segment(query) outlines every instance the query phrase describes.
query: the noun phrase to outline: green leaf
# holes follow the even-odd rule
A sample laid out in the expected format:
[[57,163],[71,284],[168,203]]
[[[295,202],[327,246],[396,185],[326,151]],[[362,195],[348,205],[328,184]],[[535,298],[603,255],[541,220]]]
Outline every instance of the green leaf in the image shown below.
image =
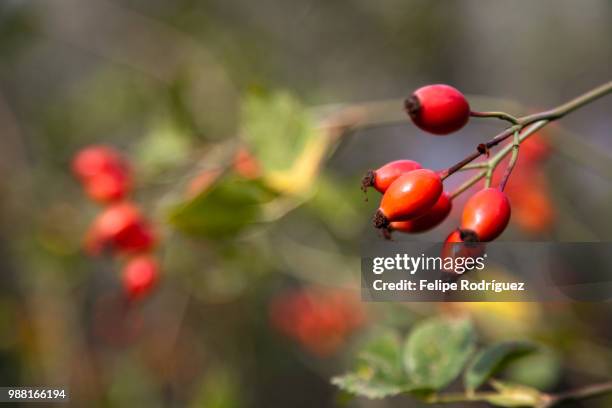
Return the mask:
[[513,363],[504,371],[504,375],[513,382],[527,385],[539,389],[549,389],[555,386],[558,382],[561,375],[562,367],[562,363],[560,357],[552,350],[541,346],[537,353],[532,354]]
[[358,355],[357,369],[344,375],[332,378],[332,383],[347,392],[373,399],[396,395],[407,390],[406,381],[401,364],[401,343],[398,335],[392,331],[381,335],[370,341]]
[[226,175],[217,181],[211,186],[194,198],[171,209],[169,217],[169,221],[178,229],[189,234],[218,238],[233,235],[245,227],[258,221],[262,211],[261,205],[268,202],[277,195],[268,189],[264,184],[257,180],[249,180],[230,175]]
[[140,172],[149,176],[158,174],[183,162],[190,152],[190,145],[188,136],[177,127],[167,120],[158,119],[154,124],[146,136],[140,141],[136,150],[136,161]]
[[314,182],[328,151],[332,141],[330,137],[319,131],[309,113],[296,98],[286,92],[277,92],[270,94],[252,94],[245,97],[242,108],[241,135],[262,167],[264,181],[274,189],[281,192],[294,194],[307,192]]
[[399,337],[396,332],[389,331],[381,335],[370,341],[367,345],[358,355],[358,359],[363,365],[367,365],[373,369],[382,377],[390,379],[395,382],[404,382],[403,368],[401,362],[401,342]]
[[287,92],[278,92],[266,95],[256,94],[250,94],[245,97],[242,108],[242,135],[258,158],[265,171],[281,171],[290,169],[296,159],[302,152],[308,141],[316,132],[312,121],[306,111],[297,99]]
[[383,381],[377,378],[372,370],[363,370],[359,372],[350,373],[332,378],[332,383],[347,392],[372,399],[377,399],[397,395],[404,391],[403,390],[402,386]]
[[541,392],[536,389],[522,385],[505,382],[495,381],[491,381],[492,386],[498,391],[498,394],[487,395],[483,400],[491,404],[496,406],[512,408],[519,407],[539,407],[544,401],[545,396]]
[[460,373],[463,367],[474,350],[475,346],[475,336],[473,327],[470,321],[466,319],[453,319],[433,318],[420,323],[410,334],[405,343],[403,362],[411,384],[415,387],[424,389],[439,390],[451,383]]
[[510,363],[535,351],[537,348],[534,344],[527,342],[512,342],[508,341],[492,345],[478,353],[469,365],[465,373],[464,378],[465,387],[469,391],[473,391],[485,383],[491,377],[500,371]]

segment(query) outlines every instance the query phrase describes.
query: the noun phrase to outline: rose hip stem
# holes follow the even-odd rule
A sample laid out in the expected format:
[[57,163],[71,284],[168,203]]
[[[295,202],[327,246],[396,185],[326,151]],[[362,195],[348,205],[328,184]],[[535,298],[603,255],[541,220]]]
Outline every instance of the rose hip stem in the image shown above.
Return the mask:
[[577,109],[606,95],[612,92],[612,81],[609,81],[582,95],[552,109],[538,113],[525,116],[518,118],[516,124],[506,129],[487,142],[478,145],[476,151],[449,168],[440,172],[441,178],[444,179],[451,175],[482,155],[487,153],[491,148],[496,146],[511,136],[517,131],[520,131],[527,126],[536,122],[543,122],[542,127],[550,122],[561,118]]

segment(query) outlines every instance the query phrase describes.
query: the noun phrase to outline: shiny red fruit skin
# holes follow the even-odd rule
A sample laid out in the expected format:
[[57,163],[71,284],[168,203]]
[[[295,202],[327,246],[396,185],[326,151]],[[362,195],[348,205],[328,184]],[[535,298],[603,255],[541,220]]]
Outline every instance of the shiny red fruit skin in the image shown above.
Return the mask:
[[395,180],[403,174],[415,170],[423,168],[419,163],[411,160],[397,160],[388,163],[373,172],[372,186],[379,192],[384,193]]
[[496,188],[486,188],[474,194],[467,202],[463,210],[461,221],[461,228],[474,231],[482,242],[488,242],[493,240],[499,236],[507,226],[510,219],[511,209],[509,201],[507,197],[503,192]]
[[459,130],[468,122],[470,115],[470,107],[464,95],[459,91],[453,87],[442,84],[435,84],[422,87],[416,90],[406,102],[406,108],[415,125],[427,132],[437,135],[445,135]]
[[159,269],[157,261],[152,257],[148,255],[142,255],[137,257],[130,259],[123,269],[122,274],[122,281],[125,291],[129,298],[134,300],[138,298],[141,298],[150,292],[154,287],[158,281]]
[[143,218],[139,211],[133,204],[127,203],[118,203],[110,206],[97,216],[88,234],[86,245],[89,251],[93,254],[98,254],[102,249],[107,248],[116,250],[120,252],[140,252],[149,250],[156,244],[156,237],[151,225]]
[[[461,257],[466,258],[475,258],[483,256],[485,252],[485,243],[478,242],[478,238],[472,231],[463,231],[459,229],[455,229],[449,234],[444,243],[442,248],[441,255],[442,259],[449,258],[457,258]],[[446,272],[456,272],[453,270],[446,270]]]
[[443,185],[440,176],[432,170],[424,169],[418,169],[402,175],[394,181],[384,194],[378,211],[389,221],[396,221],[405,220],[422,215],[434,206],[443,191]]
[[443,192],[438,199],[436,203],[432,208],[422,215],[413,219],[405,221],[399,221],[391,222],[390,227],[391,231],[398,231],[408,233],[418,233],[428,231],[441,223],[449,214],[452,208],[452,201],[450,196],[447,192]]

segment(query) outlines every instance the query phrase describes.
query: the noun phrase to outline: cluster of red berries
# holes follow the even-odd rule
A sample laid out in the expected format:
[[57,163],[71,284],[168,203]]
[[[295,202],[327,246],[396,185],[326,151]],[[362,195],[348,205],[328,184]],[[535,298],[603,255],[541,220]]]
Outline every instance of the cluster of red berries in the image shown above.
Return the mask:
[[[374,226],[383,230],[388,238],[391,231],[398,231],[408,233],[418,233],[432,229],[446,219],[452,208],[452,198],[443,188],[441,172],[425,169],[417,162],[410,160],[399,160],[388,163],[376,170],[368,171],[362,182],[363,189],[373,187],[383,194],[379,207],[373,219]],[[474,256],[473,251],[455,244],[493,241],[504,231],[509,221],[511,212],[509,200],[504,192],[497,188],[485,188],[471,196],[464,207],[459,228],[453,231],[447,238],[444,252],[455,255],[459,253],[463,256],[466,251]],[[445,135],[460,129],[468,122],[471,113],[469,104],[463,94],[454,88],[446,85],[430,85],[417,90],[406,100],[405,109],[413,121],[419,128],[436,135]],[[482,245],[478,245],[479,251],[485,250]]]
[[106,146],[89,146],[79,151],[75,156],[72,163],[73,174],[80,180],[86,193],[91,199],[104,205],[103,209],[95,218],[85,237],[86,250],[94,256],[106,252],[128,257],[122,271],[122,283],[127,295],[131,299],[141,298],[152,290],[158,280],[159,270],[158,262],[151,254],[158,239],[152,225],[144,216],[135,204],[128,199],[133,187],[133,177],[131,167],[126,159],[116,149]]
[[321,357],[329,356],[339,349],[347,340],[349,336],[365,324],[365,314],[360,302],[354,295],[343,291],[311,288],[287,290],[272,300],[270,307],[270,319],[273,326],[283,334],[296,341],[308,352]]

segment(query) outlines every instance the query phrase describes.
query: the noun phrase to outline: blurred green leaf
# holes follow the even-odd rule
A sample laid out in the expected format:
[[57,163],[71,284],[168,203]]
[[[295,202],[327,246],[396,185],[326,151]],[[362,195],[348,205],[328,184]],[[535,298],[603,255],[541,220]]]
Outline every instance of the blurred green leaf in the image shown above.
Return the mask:
[[243,136],[248,143],[266,171],[278,171],[289,170],[298,156],[302,153],[308,141],[315,133],[313,123],[298,100],[286,92],[279,92],[268,95],[254,94],[247,95],[244,99],[242,110],[243,124]]
[[390,379],[395,383],[404,381],[403,368],[401,362],[401,344],[399,336],[395,332],[389,331],[370,341],[358,357],[359,361],[368,365],[381,375],[382,377]]
[[399,336],[393,332],[387,332],[370,341],[358,357],[357,369],[344,375],[332,378],[332,383],[350,393],[373,399],[396,395],[407,390],[406,382],[401,363],[401,344]]
[[492,385],[499,394],[492,394],[482,399],[493,405],[503,407],[537,407],[543,402],[544,396],[536,389],[522,385],[505,382],[495,381],[491,381]]
[[403,359],[406,370],[411,383],[420,388],[436,390],[442,389],[457,377],[475,348],[475,335],[473,327],[470,321],[466,319],[455,319],[433,318],[418,324],[406,340]]
[[510,363],[537,350],[537,346],[528,342],[512,342],[503,342],[492,345],[483,350],[478,353],[469,365],[465,373],[464,380],[465,386],[469,391],[473,391],[482,385],[491,377],[497,373]]
[[195,397],[189,406],[192,408],[202,407],[213,408],[236,408],[241,406],[239,387],[235,379],[229,372],[222,370],[214,371],[205,378],[200,385]]
[[364,223],[370,221],[366,211],[370,209],[363,204],[364,197],[362,191],[356,187],[358,183],[352,184],[343,183],[324,173],[318,177],[316,185],[316,191],[312,198],[307,202],[306,207],[316,216],[322,219],[326,226],[332,229],[335,234],[344,238],[351,238],[356,236],[362,229]]
[[555,386],[559,379],[562,367],[562,364],[558,355],[548,348],[543,348],[536,353],[527,356],[513,363],[505,372],[505,376],[515,382],[540,389],[549,389]]
[[227,175],[222,177],[211,186],[192,199],[171,209],[169,219],[174,226],[185,233],[217,238],[231,236],[250,224],[257,222],[261,213],[261,204],[268,202],[277,195],[258,180],[248,180],[232,175]]
[[309,190],[319,171],[323,159],[328,151],[331,139],[318,131],[308,112],[295,97],[286,92],[278,92],[270,94],[251,94],[245,97],[242,108],[242,116],[241,135],[262,166],[264,180],[275,189],[287,193],[303,193]]
[[136,151],[137,155],[136,160],[140,169],[140,173],[145,173],[156,174],[170,167],[175,166],[185,159],[190,152],[190,145],[188,136],[175,125],[168,121],[157,121],[153,126],[146,136],[140,141]]
[[347,392],[372,399],[377,399],[397,395],[404,391],[402,386],[383,381],[378,378],[373,370],[364,369],[359,371],[332,378],[332,383]]

